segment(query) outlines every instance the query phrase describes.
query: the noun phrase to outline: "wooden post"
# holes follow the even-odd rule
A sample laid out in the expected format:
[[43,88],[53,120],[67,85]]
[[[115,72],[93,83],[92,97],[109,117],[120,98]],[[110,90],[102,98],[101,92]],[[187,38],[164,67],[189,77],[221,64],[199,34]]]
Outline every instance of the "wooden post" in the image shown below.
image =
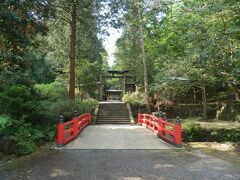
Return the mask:
[[179,117],[177,117],[175,128],[175,142],[176,146],[180,148],[182,145],[182,139],[181,124],[181,119],[180,121]]
[[58,120],[57,129],[57,135],[56,144],[58,148],[63,147],[64,143],[64,137],[65,139],[64,134],[64,120],[63,115],[60,115]]

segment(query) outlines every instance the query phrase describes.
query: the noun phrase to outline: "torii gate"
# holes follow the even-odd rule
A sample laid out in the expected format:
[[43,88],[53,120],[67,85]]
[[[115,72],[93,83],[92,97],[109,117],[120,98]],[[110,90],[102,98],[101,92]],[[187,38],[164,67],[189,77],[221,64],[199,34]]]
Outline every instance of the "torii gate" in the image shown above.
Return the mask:
[[122,95],[126,94],[126,89],[129,88],[136,90],[134,89],[136,89],[135,84],[134,82],[130,83],[128,83],[127,84],[126,79],[133,79],[134,81],[134,77],[132,76],[127,75],[128,72],[129,74],[129,70],[103,70],[101,71],[106,72],[112,75],[104,75],[104,73],[100,75],[100,80],[99,85],[100,83],[99,92],[99,100],[102,101],[103,99],[103,85],[102,81],[103,83],[103,78],[121,78],[123,79],[122,88]]

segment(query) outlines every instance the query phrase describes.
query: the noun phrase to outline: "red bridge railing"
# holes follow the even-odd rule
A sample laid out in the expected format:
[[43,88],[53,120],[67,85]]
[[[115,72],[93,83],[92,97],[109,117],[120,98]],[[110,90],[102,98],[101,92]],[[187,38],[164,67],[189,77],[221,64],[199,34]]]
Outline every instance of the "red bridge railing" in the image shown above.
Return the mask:
[[90,113],[86,113],[79,116],[78,117],[76,112],[74,112],[74,118],[70,121],[64,123],[64,119],[62,115],[59,118],[59,120],[57,126],[57,134],[56,141],[57,147],[62,147],[66,144],[70,142],[75,139],[86,126],[90,124],[91,120],[91,116]]
[[178,117],[176,120],[176,124],[173,124],[166,121],[165,120],[163,117],[156,117],[152,115],[148,114],[140,114],[139,112],[138,117],[138,124],[140,125],[144,125],[149,129],[157,134],[159,138],[160,138],[178,147],[181,147],[182,142],[181,123],[180,119]]

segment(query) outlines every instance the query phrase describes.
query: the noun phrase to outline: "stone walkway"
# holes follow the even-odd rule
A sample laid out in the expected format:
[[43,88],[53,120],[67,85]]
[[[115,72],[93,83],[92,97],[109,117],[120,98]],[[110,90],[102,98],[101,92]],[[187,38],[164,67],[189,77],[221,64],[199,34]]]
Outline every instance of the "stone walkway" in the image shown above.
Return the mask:
[[140,126],[132,125],[92,125],[85,128],[76,140],[75,140],[66,146],[65,145],[65,149],[171,149],[175,147],[165,142],[160,139],[153,133],[149,130],[144,127]]

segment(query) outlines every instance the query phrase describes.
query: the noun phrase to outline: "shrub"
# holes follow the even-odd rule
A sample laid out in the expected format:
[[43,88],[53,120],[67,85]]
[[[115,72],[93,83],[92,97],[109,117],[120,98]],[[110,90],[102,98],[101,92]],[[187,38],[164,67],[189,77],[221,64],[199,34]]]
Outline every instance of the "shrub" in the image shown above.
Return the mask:
[[96,99],[88,98],[90,99],[86,99],[81,102],[83,103],[85,110],[84,108],[84,112],[89,112],[93,114],[98,105],[98,101],[94,100]]
[[65,117],[66,120],[70,120],[72,117],[75,110],[79,113],[77,114],[82,114],[88,112],[93,113],[98,104],[98,103],[96,100],[92,99],[88,99],[83,101],[77,100],[61,100],[54,103],[52,105],[50,109],[50,114],[51,112],[53,117],[54,115],[55,117],[62,113]]
[[132,93],[128,93],[123,96],[122,100],[125,102],[131,104],[129,105],[138,106],[142,106],[146,104],[146,99],[143,93],[138,92],[134,92]]
[[186,125],[185,124],[183,131],[183,141],[188,142],[224,142],[228,141],[233,142],[240,142],[240,129],[217,129],[211,128],[213,129],[207,129],[200,127],[200,125],[195,123],[191,123]]
[[56,100],[66,98],[67,96],[66,88],[62,86],[62,85],[57,82],[54,82],[50,84],[36,84],[34,87],[34,88],[41,97],[52,101],[52,100]]
[[184,130],[188,131],[187,132],[186,135],[187,133],[187,139],[185,135],[184,138],[183,136],[184,140],[190,141],[194,141],[199,135],[200,129],[201,129],[200,124],[199,124],[192,122],[188,124],[185,124],[184,126]]
[[34,128],[30,123],[26,123],[23,119],[19,120],[14,120],[13,127],[16,131],[15,130],[15,135],[17,138],[17,147],[16,154],[19,155],[25,155],[29,154],[33,152],[37,149],[38,145],[38,141],[44,139],[45,136],[43,132],[38,129]]
[[35,129],[41,132],[43,132],[41,133],[45,136],[42,137],[44,141],[51,142],[55,140],[56,132],[56,124],[49,126],[43,125],[39,126],[41,125],[35,126]]
[[[219,117],[220,120],[227,120],[236,121],[240,122],[240,103],[238,102],[236,103],[226,103],[226,107],[220,112]],[[221,109],[221,106],[220,107]]]
[[6,89],[1,93],[0,94],[0,113],[5,114],[7,114],[16,117],[20,117],[27,112],[29,112],[29,106],[26,105],[26,102],[30,101],[32,96],[31,97],[30,89],[25,86],[20,86],[16,85]]
[[145,113],[147,111],[145,106],[143,105],[146,105],[146,99],[143,93],[138,92],[134,92],[132,93],[128,93],[124,95],[122,99],[124,102],[129,104],[131,108],[132,113],[134,117],[138,117],[137,116],[139,112],[141,113]]
[[21,155],[25,155],[29,154],[33,152],[37,149],[37,147],[34,141],[33,134],[31,134],[30,127],[29,125],[23,125],[19,127],[15,135],[16,135],[17,139],[17,150],[16,154]]
[[12,118],[11,118],[8,116],[4,115],[0,115],[0,136],[11,134],[11,128],[10,128],[12,124],[13,121]]
[[0,136],[7,136],[14,135],[16,138],[17,142],[16,147],[16,152],[14,152],[18,155],[26,155],[31,153],[35,151],[39,145],[42,145],[44,141],[52,141],[55,139],[56,125],[49,126],[45,125],[39,126],[33,126],[29,123],[26,123],[23,119],[19,120],[15,120],[7,116],[1,114],[0,119]]

